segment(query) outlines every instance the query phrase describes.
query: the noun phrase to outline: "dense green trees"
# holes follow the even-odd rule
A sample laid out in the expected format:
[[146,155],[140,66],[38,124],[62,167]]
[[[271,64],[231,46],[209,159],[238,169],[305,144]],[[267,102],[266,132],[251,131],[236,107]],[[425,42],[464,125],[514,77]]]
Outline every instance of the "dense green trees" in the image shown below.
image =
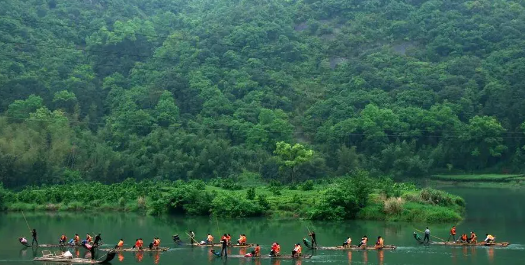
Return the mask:
[[[30,184],[55,184],[94,180],[111,183],[129,178],[158,180],[235,178],[250,172],[271,180],[290,181],[347,174],[362,167],[374,175],[391,175],[399,178],[423,176],[438,171],[469,171],[520,172],[524,171],[525,74],[524,3],[520,1],[412,0],[378,1],[305,0],[301,1],[198,1],[136,0],[124,1],[6,0],[0,12],[0,180],[8,189]],[[302,151],[290,154],[297,145]]]

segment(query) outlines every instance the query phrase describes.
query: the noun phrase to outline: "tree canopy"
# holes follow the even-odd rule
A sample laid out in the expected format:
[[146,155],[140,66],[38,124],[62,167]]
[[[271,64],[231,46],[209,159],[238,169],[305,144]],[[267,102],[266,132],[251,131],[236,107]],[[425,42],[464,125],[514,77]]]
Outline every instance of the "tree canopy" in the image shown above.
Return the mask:
[[523,172],[525,157],[525,51],[525,3],[520,0],[418,0],[367,1],[333,0],[248,1],[240,0],[110,0],[71,1],[61,0],[6,0],[0,12],[0,181],[8,188],[26,185],[57,184],[80,180],[113,183],[127,178],[160,180],[234,178],[245,172],[257,173],[265,179],[288,181],[343,175],[358,168],[399,178],[423,176],[437,172],[460,171]]

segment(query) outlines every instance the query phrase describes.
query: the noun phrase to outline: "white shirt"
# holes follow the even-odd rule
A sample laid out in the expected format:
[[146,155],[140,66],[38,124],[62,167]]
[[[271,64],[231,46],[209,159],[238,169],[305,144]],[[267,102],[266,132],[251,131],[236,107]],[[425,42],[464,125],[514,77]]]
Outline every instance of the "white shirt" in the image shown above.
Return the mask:
[[62,254],[64,257],[68,258],[72,258],[73,257],[72,253],[68,250]]

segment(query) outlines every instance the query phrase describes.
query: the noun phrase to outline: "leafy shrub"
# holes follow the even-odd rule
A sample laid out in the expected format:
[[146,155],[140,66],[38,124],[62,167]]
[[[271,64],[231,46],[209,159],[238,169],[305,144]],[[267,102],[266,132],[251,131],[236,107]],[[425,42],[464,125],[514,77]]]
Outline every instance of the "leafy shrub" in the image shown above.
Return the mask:
[[314,185],[315,185],[313,181],[312,180],[308,180],[304,182],[300,187],[301,190],[305,191],[309,191],[314,189]]
[[256,192],[254,187],[252,187],[248,189],[246,195],[246,199],[250,200],[254,200],[256,195]]
[[270,209],[270,204],[268,200],[266,195],[262,194],[259,194],[257,197],[257,201],[260,206],[264,209],[266,210]]
[[258,204],[256,204],[241,197],[232,195],[227,193],[225,194],[223,193],[213,199],[212,206],[213,204],[212,213],[218,216],[231,217],[249,217],[262,216],[264,213],[263,208]]
[[206,183],[204,181],[200,180],[192,180],[191,182],[190,180],[190,185],[194,186],[197,190],[205,190],[206,186]]
[[235,182],[233,178],[214,178],[209,181],[209,184],[213,186],[218,187],[229,190],[235,190],[242,189],[241,185]]

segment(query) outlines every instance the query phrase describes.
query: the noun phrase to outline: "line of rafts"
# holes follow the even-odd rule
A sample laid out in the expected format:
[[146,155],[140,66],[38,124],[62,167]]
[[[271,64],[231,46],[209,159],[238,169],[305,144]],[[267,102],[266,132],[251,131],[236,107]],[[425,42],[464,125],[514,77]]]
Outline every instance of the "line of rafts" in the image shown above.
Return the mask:
[[[108,252],[108,253],[103,260],[95,260],[79,258],[70,258],[64,257],[57,253],[55,254],[49,251],[43,251],[43,256],[33,259],[36,261],[43,261],[67,263],[90,264],[107,263],[112,260],[117,252],[137,252],[141,251],[148,252],[161,252],[168,251],[170,247],[159,247],[157,248],[122,248],[118,249],[102,248],[98,250]],[[506,247],[511,244],[508,242],[494,242],[488,243],[484,242],[474,243],[459,242],[432,242],[429,244],[456,247]],[[310,249],[325,250],[394,250],[398,247],[394,245],[384,245],[383,247],[371,246],[365,246],[350,245],[346,246],[334,246],[310,248]],[[299,256],[283,255],[275,256],[262,255],[254,257],[250,257],[248,258],[267,259],[310,259],[313,255],[303,255]],[[192,244],[179,244],[183,246],[204,247],[210,247],[221,246],[218,244],[203,244],[196,243]],[[50,248],[61,247],[81,247],[74,245],[65,245],[43,244],[38,247]],[[237,244],[231,245],[228,247],[239,248],[250,248],[256,245],[252,243],[245,244]],[[246,256],[240,255],[229,255],[230,258],[246,258]]]
[[495,242],[487,243],[483,241],[483,242],[474,243],[458,242],[433,242],[430,244],[437,245],[449,246],[458,247],[468,247],[466,246],[473,247],[506,247],[510,245],[510,243],[508,242]]

